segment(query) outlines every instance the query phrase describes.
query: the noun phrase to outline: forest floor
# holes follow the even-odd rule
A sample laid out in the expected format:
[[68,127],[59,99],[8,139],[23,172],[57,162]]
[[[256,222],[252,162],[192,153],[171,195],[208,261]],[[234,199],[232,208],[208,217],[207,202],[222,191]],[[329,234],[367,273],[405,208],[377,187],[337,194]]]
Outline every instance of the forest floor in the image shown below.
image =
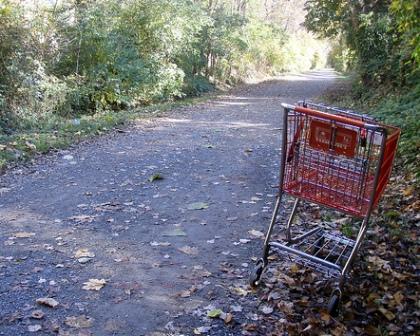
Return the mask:
[[[70,149],[39,157],[34,164],[12,169],[0,177],[0,335],[143,335],[152,336],[175,335],[252,335],[312,334],[355,335],[413,334],[419,317],[416,312],[417,292],[415,276],[415,231],[406,230],[390,249],[388,242],[370,241],[364,247],[365,257],[355,271],[355,281],[348,286],[342,314],[336,319],[329,316],[324,309],[328,294],[322,287],[319,275],[273,259],[259,289],[253,290],[248,286],[248,272],[262,251],[262,236],[268,225],[276,194],[280,156],[282,103],[317,97],[339,80],[333,71],[315,71],[301,75],[287,76],[253,85],[245,85],[227,94],[193,106],[175,109],[158,118],[140,120],[123,130],[84,142]],[[413,201],[414,189],[403,183],[385,202],[391,210],[397,198],[407,210],[408,218],[395,211],[383,217],[397,225],[401,219],[410,227],[419,205]],[[305,207],[299,223],[312,214],[318,219],[333,220],[317,208]],[[375,225],[371,232],[378,240],[388,236]],[[350,219],[341,217],[341,223],[352,224]],[[406,193],[405,201],[397,197]]]

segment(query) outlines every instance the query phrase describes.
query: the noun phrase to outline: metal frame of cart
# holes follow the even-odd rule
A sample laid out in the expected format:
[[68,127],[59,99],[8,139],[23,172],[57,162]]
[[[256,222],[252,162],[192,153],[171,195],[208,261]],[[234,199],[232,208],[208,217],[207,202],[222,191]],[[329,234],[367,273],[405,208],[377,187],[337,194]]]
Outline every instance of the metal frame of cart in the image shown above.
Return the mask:
[[[295,262],[322,272],[327,278],[336,280],[337,285],[333,290],[327,307],[331,314],[336,314],[339,306],[343,286],[348,274],[365,236],[371,214],[383,193],[390,176],[400,133],[398,128],[381,124],[369,117],[356,112],[319,104],[300,102],[296,106],[282,104],[284,109],[279,191],[271,221],[265,237],[262,257],[257,263],[251,274],[250,283],[252,287],[258,285],[262,273],[268,262],[269,252],[273,250]],[[334,232],[329,232],[320,226],[314,228],[297,236],[292,235],[293,221],[301,201],[306,201],[330,208],[363,219],[357,237],[353,240]],[[278,218],[284,192],[296,198],[290,215],[286,222],[285,233],[286,238],[284,242],[272,241],[271,237]]]

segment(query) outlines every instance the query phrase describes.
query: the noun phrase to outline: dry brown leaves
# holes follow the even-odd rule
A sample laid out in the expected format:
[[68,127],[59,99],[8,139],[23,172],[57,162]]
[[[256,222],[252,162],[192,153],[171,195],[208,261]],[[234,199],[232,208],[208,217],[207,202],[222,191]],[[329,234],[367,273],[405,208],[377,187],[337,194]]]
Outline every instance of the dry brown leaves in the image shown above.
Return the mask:
[[[420,324],[417,306],[419,294],[416,273],[417,256],[419,252],[418,238],[420,214],[417,183],[403,176],[396,176],[388,187],[378,209],[372,216],[372,223],[354,265],[350,280],[345,285],[341,312],[337,318],[333,318],[326,312],[325,307],[329,293],[308,271],[292,268],[285,269],[282,275],[280,271],[279,279],[270,281],[271,291],[281,291],[289,300],[280,299],[280,295],[267,294],[262,298],[275,304],[274,314],[279,314],[284,318],[279,318],[273,329],[273,335],[285,334],[294,335],[317,335],[321,334],[340,335],[405,335],[414,334]],[[248,327],[244,330],[253,330]]]

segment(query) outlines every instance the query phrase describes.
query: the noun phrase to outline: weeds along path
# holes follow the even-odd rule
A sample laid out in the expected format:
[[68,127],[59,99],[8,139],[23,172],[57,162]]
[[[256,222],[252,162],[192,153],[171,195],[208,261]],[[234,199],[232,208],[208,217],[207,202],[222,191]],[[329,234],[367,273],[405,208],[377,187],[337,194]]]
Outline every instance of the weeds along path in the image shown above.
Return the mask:
[[[281,101],[291,103],[316,96],[334,82],[336,75],[333,71],[318,71],[241,87],[230,94],[192,107],[171,111],[167,117],[137,122],[124,133],[107,136],[47,158],[27,168],[13,170],[0,177],[0,335],[26,335],[33,330],[38,335],[171,335],[200,333],[214,335],[241,335],[244,327],[258,322],[260,316],[267,313],[258,309],[259,299],[247,286],[247,272],[252,256],[260,256],[262,243],[259,233],[267,227],[275,196],[278,176],[281,118]],[[221,309],[223,313],[216,311],[218,318],[212,319],[206,315],[214,309]]]

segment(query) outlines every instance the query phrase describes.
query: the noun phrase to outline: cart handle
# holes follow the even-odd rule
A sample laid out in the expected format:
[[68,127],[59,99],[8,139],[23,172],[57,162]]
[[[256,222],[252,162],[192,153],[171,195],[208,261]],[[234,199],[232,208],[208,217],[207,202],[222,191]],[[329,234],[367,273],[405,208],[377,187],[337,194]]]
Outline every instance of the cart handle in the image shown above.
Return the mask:
[[330,120],[362,128],[378,131],[384,128],[377,125],[366,123],[362,121],[342,116],[319,111],[299,106],[295,106],[287,104],[281,104],[284,108],[316,117],[324,118]]

